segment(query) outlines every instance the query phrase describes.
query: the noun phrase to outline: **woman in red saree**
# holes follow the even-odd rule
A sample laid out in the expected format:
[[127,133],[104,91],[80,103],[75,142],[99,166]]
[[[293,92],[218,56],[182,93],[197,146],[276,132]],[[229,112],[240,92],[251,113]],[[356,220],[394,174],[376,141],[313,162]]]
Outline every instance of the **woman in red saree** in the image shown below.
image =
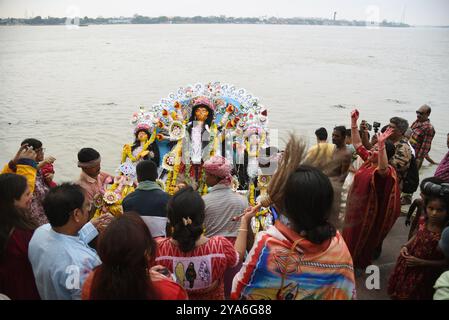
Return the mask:
[[359,113],[355,109],[351,114],[353,144],[358,154],[365,162],[355,175],[353,184],[349,192],[343,234],[345,241],[352,256],[355,268],[365,268],[370,265],[374,255],[400,214],[400,190],[395,169],[388,163],[388,159],[394,155],[394,145],[386,140],[394,131],[390,128],[378,136],[378,144],[369,151],[362,145],[357,123]]

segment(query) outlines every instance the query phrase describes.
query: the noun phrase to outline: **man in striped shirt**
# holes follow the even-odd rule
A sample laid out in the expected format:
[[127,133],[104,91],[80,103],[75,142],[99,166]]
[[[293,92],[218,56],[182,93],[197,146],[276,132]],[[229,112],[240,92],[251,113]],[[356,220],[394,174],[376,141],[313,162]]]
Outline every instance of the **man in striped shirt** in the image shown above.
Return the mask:
[[[241,214],[249,205],[248,200],[241,195],[233,191],[231,185],[232,181],[232,177],[231,173],[232,169],[231,163],[225,158],[220,156],[214,156],[204,163],[204,169],[206,176],[206,183],[209,187],[209,193],[203,196],[205,204],[205,219],[204,221],[205,233],[206,237],[219,236],[225,237],[234,245],[239,231],[240,222],[232,219],[233,217]],[[224,291],[226,299],[229,298],[232,285],[232,281],[235,275],[241,267],[241,262],[232,268],[227,270],[224,275]]]
[[204,168],[206,175],[206,182],[209,187],[209,192],[203,197],[205,204],[205,219],[204,223],[206,236],[222,236],[227,237],[233,244],[237,235],[240,222],[231,220],[233,217],[241,214],[249,205],[247,199],[241,195],[233,191],[231,187],[232,178],[231,171],[231,165],[228,160],[220,156],[215,156],[204,163]]

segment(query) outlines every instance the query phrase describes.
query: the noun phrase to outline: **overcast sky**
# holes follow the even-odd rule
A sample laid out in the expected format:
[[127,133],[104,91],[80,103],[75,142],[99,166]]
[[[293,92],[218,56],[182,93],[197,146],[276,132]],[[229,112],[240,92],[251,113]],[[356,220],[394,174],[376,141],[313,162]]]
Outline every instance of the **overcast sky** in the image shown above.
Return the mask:
[[50,0],[0,0],[0,17],[15,17],[22,18],[40,15],[44,17],[49,16],[61,17],[69,16],[78,11],[80,16],[98,17],[131,16],[137,14],[148,16],[169,16],[222,15],[238,17],[255,17],[266,16],[289,17],[317,17],[330,18],[335,10],[337,13],[337,19],[374,20],[370,18],[376,15],[376,10],[369,6],[377,6],[380,20],[386,19],[390,21],[403,22],[414,25],[449,25],[449,0],[161,0]]

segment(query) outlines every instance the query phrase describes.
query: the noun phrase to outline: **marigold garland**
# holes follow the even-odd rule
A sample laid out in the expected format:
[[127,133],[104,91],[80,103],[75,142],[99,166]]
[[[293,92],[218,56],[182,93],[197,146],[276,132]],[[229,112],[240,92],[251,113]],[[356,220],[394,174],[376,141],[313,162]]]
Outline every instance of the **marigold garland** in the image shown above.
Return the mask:
[[255,206],[255,186],[253,182],[251,182],[249,188],[249,203],[251,206]]
[[167,179],[168,182],[169,180],[168,194],[173,195],[177,183],[177,179],[178,177],[181,164],[182,148],[182,140],[179,140],[176,145],[174,153],[175,153],[175,164],[173,170],[171,179]]

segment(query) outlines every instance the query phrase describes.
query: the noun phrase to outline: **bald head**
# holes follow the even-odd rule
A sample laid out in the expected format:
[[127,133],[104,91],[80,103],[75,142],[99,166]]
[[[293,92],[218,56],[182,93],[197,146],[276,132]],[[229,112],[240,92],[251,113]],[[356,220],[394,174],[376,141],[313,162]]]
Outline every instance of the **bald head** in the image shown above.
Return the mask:
[[417,115],[417,119],[420,123],[421,122],[427,121],[430,115],[431,111],[431,107],[426,104],[424,104],[416,111]]

